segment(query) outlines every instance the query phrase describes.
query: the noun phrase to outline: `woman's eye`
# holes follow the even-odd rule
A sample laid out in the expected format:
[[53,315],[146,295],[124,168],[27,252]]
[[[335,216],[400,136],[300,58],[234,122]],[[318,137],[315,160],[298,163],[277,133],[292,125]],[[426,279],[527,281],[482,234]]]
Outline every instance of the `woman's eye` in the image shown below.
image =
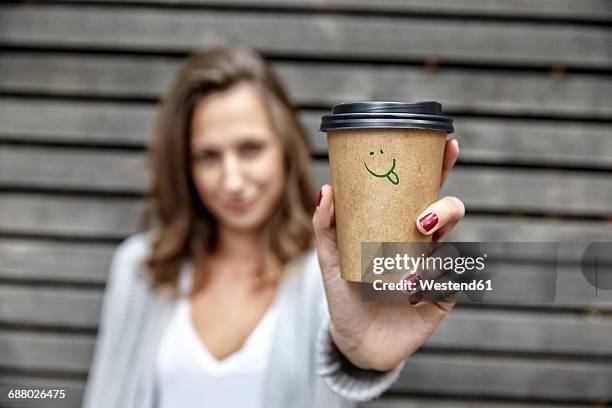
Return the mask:
[[194,155],[194,160],[198,162],[210,162],[217,158],[217,154],[215,152],[205,151],[201,151],[203,152],[199,152]]
[[244,153],[250,155],[250,154],[254,154],[260,151],[263,147],[260,143],[248,143],[244,145],[243,145],[240,150]]

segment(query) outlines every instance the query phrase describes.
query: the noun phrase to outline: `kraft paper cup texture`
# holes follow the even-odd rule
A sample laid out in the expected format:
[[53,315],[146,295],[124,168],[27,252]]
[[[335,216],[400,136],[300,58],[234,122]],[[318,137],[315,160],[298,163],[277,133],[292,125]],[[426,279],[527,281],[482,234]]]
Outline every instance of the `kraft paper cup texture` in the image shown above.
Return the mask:
[[[362,280],[361,251],[361,242],[431,242],[431,236],[425,236],[418,231],[415,224],[416,218],[424,209],[438,198],[445,143],[447,132],[422,129],[380,128],[365,128],[328,131],[329,156],[333,187],[337,235],[340,255],[341,275],[343,279],[354,282],[371,281],[370,277]],[[389,172],[389,177],[378,177],[371,174],[365,166],[378,175],[385,175],[392,167],[395,158],[394,175]]]

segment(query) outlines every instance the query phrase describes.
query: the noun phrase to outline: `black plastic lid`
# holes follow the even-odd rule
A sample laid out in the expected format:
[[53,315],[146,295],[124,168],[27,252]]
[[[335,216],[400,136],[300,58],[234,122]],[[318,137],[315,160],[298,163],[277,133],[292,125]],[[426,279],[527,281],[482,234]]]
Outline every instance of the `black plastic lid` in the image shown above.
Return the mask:
[[449,133],[454,131],[452,118],[443,115],[441,104],[435,101],[413,102],[367,101],[363,102],[342,103],[333,106],[331,114],[323,115],[320,130],[325,131],[345,129],[374,128],[411,128],[443,131]]

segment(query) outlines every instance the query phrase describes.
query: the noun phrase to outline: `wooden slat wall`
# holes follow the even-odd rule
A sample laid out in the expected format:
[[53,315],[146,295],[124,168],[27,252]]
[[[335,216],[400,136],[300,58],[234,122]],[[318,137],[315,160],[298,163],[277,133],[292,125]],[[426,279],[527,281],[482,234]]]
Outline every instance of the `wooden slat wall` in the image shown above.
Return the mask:
[[[313,146],[313,173],[319,183],[330,182],[326,137],[317,131],[319,118],[333,103],[362,99],[439,100],[456,120],[456,134],[462,147],[461,158],[442,193],[461,196],[469,213],[449,238],[460,241],[560,241],[563,263],[557,273],[573,289],[554,303],[491,304],[481,308],[460,303],[431,339],[410,361],[397,384],[382,399],[363,405],[372,408],[419,407],[512,407],[602,404],[612,401],[612,303],[589,297],[591,290],[575,262],[589,241],[612,241],[612,2],[605,0],[478,0],[133,0],[53,0],[45,2],[8,1],[0,5],[0,388],[65,388],[69,397],[58,406],[79,407],[92,353],[108,266],[116,244],[137,230],[144,195],[150,190],[146,156],[156,104],[184,57],[192,50],[226,44],[250,44],[271,59],[297,105]],[[507,259],[508,285],[519,287],[536,278],[551,260],[532,253],[531,261]],[[0,406],[19,406],[4,399],[0,395]]]

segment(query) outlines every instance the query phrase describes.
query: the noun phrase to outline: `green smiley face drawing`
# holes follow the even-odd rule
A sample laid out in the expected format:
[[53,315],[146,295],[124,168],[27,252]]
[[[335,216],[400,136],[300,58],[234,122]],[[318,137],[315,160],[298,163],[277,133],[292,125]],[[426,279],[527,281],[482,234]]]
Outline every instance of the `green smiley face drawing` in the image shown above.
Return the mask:
[[[392,184],[397,185],[399,182],[399,176],[394,172],[396,164],[395,157],[392,160],[392,165],[390,169],[386,173],[382,174],[378,174],[369,169],[365,161],[364,164],[368,172],[374,176],[380,178],[387,178]],[[375,154],[374,151],[370,151],[370,156],[373,156]],[[383,155],[384,153],[382,149],[380,149],[380,154]]]

